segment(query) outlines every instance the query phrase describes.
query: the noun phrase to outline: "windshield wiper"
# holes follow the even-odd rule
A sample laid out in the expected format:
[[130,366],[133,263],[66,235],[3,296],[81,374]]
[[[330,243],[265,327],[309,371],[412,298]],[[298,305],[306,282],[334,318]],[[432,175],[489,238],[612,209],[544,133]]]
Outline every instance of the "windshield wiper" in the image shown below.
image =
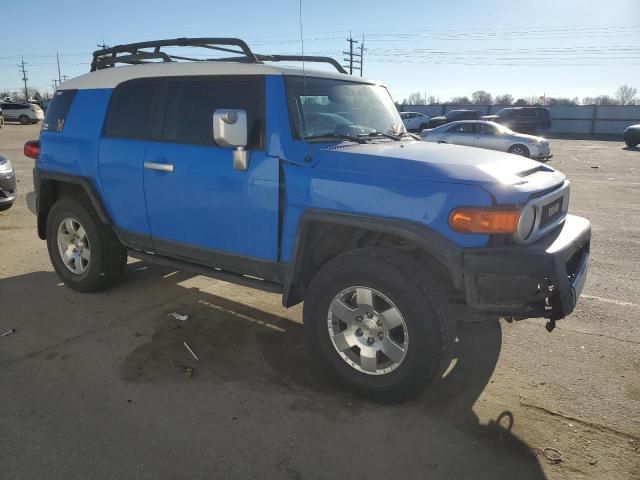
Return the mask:
[[333,133],[324,133],[326,134],[313,135],[304,137],[305,140],[323,140],[342,139],[352,141],[361,144],[365,144],[370,143],[363,138],[349,135],[345,134]]
[[372,138],[370,137],[380,136],[391,139],[395,141],[399,141],[401,139],[399,136],[393,135],[390,134],[377,131],[376,131],[369,133],[365,134],[361,134],[360,137],[367,137]]
[[416,140],[422,140],[420,136],[407,131],[404,131],[397,136],[399,137],[403,137],[408,136]]

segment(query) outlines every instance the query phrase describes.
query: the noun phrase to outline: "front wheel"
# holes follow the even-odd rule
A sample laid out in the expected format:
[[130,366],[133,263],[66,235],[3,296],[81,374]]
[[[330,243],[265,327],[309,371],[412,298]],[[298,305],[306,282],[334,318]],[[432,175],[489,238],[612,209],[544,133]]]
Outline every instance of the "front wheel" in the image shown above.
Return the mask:
[[47,219],[47,245],[50,258],[56,272],[65,285],[79,292],[90,292],[103,290],[116,283],[123,273],[127,258],[126,249],[121,245],[111,229],[101,222],[89,202],[82,198],[63,198],[53,205]]
[[637,146],[638,146],[639,142],[635,141],[633,141],[629,139],[630,140],[625,140],[627,147],[634,148]]
[[361,249],[338,257],[328,262],[314,277],[305,296],[304,311],[305,334],[311,349],[326,371],[345,387],[370,400],[382,403],[398,403],[412,398],[443,373],[451,359],[454,341],[453,324],[449,313],[447,299],[426,271],[405,255],[381,249]]
[[508,153],[512,153],[513,154],[528,157],[530,156],[530,152],[528,148],[525,146],[520,144],[516,144],[509,148]]

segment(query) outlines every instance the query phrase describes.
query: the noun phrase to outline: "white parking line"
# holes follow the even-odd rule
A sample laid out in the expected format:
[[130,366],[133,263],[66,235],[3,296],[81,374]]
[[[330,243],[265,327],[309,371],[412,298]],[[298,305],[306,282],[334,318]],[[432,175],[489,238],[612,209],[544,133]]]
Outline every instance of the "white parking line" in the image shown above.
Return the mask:
[[640,307],[640,305],[630,302],[616,300],[602,297],[582,294],[581,297],[583,298],[601,301],[607,303],[615,304],[618,305],[623,306]]

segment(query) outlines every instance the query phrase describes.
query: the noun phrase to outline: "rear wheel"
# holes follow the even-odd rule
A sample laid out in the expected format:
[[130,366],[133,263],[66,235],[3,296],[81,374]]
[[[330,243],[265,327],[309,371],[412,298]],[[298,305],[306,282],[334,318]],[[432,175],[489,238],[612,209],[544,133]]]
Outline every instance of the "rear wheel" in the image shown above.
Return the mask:
[[311,349],[326,371],[345,387],[370,400],[383,403],[397,403],[412,398],[443,373],[450,361],[454,342],[453,326],[445,296],[423,268],[418,267],[415,261],[400,253],[378,249],[364,249],[348,253],[329,261],[314,277],[305,297],[304,310],[305,334]]
[[0,207],[0,212],[5,211],[9,209],[13,206],[13,203],[10,203],[6,204],[1,204]]
[[26,125],[30,124],[30,120],[28,116],[24,115],[21,115],[19,118],[19,120],[22,125]]
[[47,245],[50,258],[56,272],[65,285],[80,292],[92,292],[106,289],[116,283],[123,273],[127,257],[126,249],[121,245],[111,229],[100,221],[89,202],[82,198],[63,198],[55,203],[50,212],[47,221]]
[[0,128],[3,128],[5,123],[4,117],[0,115]]
[[516,145],[511,146],[508,151],[510,153],[521,156],[528,157],[530,156],[530,152],[528,148],[525,146],[520,144],[516,144]]

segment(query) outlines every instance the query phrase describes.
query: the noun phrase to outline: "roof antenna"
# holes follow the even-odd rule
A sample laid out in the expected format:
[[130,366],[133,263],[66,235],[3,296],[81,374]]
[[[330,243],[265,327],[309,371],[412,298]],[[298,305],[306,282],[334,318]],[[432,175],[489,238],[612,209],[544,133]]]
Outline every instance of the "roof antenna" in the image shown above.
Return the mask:
[[[305,101],[307,100],[307,83],[305,66],[304,51],[303,29],[302,16],[302,0],[299,0],[299,23],[301,46],[302,61],[303,81],[303,89],[304,93]],[[310,162],[311,158],[310,145],[307,139],[308,135],[306,124],[304,117],[304,103],[305,102],[301,101],[299,107],[301,111],[301,125],[304,130],[304,138],[307,148],[307,152],[305,156],[305,162]]]

